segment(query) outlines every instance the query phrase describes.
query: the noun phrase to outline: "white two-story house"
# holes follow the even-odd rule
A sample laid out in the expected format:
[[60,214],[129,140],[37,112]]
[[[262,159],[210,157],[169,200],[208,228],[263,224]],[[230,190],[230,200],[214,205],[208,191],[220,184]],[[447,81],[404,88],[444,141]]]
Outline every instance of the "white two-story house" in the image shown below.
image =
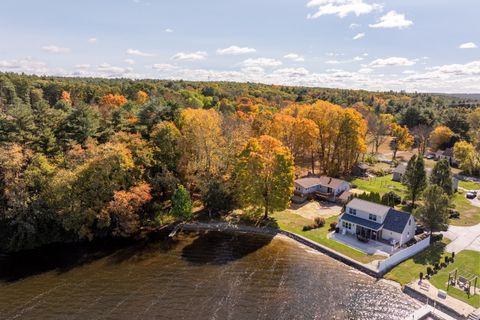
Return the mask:
[[350,184],[346,181],[339,179],[333,178],[326,176],[321,176],[319,177],[313,176],[297,179],[295,182],[295,188],[294,192],[298,199],[302,201],[306,200],[308,196],[313,195],[329,201],[336,201],[338,196],[350,189]]
[[355,235],[360,239],[384,240],[395,246],[400,246],[406,243],[415,236],[416,224],[413,216],[406,212],[400,211],[390,207],[360,199],[354,197],[346,206],[345,212],[340,216],[338,226],[342,234],[350,234]]

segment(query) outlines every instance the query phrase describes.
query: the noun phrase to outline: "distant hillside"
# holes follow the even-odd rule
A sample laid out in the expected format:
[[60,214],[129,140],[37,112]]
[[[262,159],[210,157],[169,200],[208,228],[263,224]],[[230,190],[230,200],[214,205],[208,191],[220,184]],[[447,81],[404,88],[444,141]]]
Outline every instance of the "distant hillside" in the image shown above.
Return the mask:
[[461,99],[476,100],[480,100],[480,93],[469,94],[465,94],[460,93],[456,94],[447,94],[452,97]]

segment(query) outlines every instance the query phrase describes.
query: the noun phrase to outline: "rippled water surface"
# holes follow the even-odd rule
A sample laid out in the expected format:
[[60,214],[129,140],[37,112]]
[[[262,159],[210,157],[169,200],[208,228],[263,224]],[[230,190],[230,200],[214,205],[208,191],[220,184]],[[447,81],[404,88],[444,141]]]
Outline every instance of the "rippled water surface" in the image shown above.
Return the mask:
[[47,253],[36,253],[34,257],[18,257],[0,260],[0,319],[252,319],[402,319],[418,307],[417,303],[398,289],[367,276],[330,258],[309,249],[289,239],[210,232],[202,233],[179,234],[174,240],[159,240],[140,245],[132,245],[120,249],[64,248]]

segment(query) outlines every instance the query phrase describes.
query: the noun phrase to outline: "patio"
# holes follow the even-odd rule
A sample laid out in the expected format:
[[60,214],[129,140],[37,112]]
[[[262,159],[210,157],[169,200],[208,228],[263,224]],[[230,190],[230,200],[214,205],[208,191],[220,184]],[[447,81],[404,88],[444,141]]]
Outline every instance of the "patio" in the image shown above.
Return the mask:
[[366,243],[358,241],[355,236],[347,234],[343,235],[339,233],[331,232],[327,237],[362,252],[371,255],[382,255],[388,257],[394,252],[394,248],[387,244],[374,240],[370,240]]

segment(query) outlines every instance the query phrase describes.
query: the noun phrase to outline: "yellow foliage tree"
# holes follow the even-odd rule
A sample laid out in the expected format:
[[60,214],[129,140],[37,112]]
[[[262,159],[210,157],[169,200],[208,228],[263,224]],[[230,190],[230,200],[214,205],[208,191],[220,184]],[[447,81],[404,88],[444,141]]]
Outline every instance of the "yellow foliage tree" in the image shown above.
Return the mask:
[[430,142],[431,148],[435,151],[436,151],[444,144],[450,141],[451,137],[454,135],[453,131],[449,128],[445,126],[438,126],[431,132],[430,137]]
[[145,104],[149,99],[149,95],[145,92],[140,90],[136,93],[135,98],[136,103],[141,104]]
[[257,209],[263,208],[264,218],[268,218],[268,214],[277,211],[286,209],[293,194],[294,186],[294,165],[292,156],[288,148],[284,147],[280,141],[270,136],[263,135],[258,138],[251,138],[246,144],[243,150],[238,157],[238,163],[236,168],[238,187],[238,196],[243,207]]
[[393,138],[390,144],[390,146],[393,152],[393,156],[392,159],[395,160],[398,151],[404,151],[410,148],[413,144],[414,140],[414,136],[410,134],[409,130],[406,126],[402,126],[395,123],[392,123],[390,126],[391,134]]
[[224,164],[223,159],[224,152],[223,148],[225,143],[222,132],[222,118],[220,114],[213,109],[206,110],[204,109],[189,109],[182,110],[180,118],[179,125],[182,135],[181,146],[182,154],[180,162],[180,166],[183,173],[192,184],[197,185],[208,180],[212,176],[219,172]]
[[454,149],[454,158],[460,163],[460,167],[464,170],[470,174],[473,174],[480,171],[480,155],[475,149],[473,145],[465,141],[460,141],[455,144]]

